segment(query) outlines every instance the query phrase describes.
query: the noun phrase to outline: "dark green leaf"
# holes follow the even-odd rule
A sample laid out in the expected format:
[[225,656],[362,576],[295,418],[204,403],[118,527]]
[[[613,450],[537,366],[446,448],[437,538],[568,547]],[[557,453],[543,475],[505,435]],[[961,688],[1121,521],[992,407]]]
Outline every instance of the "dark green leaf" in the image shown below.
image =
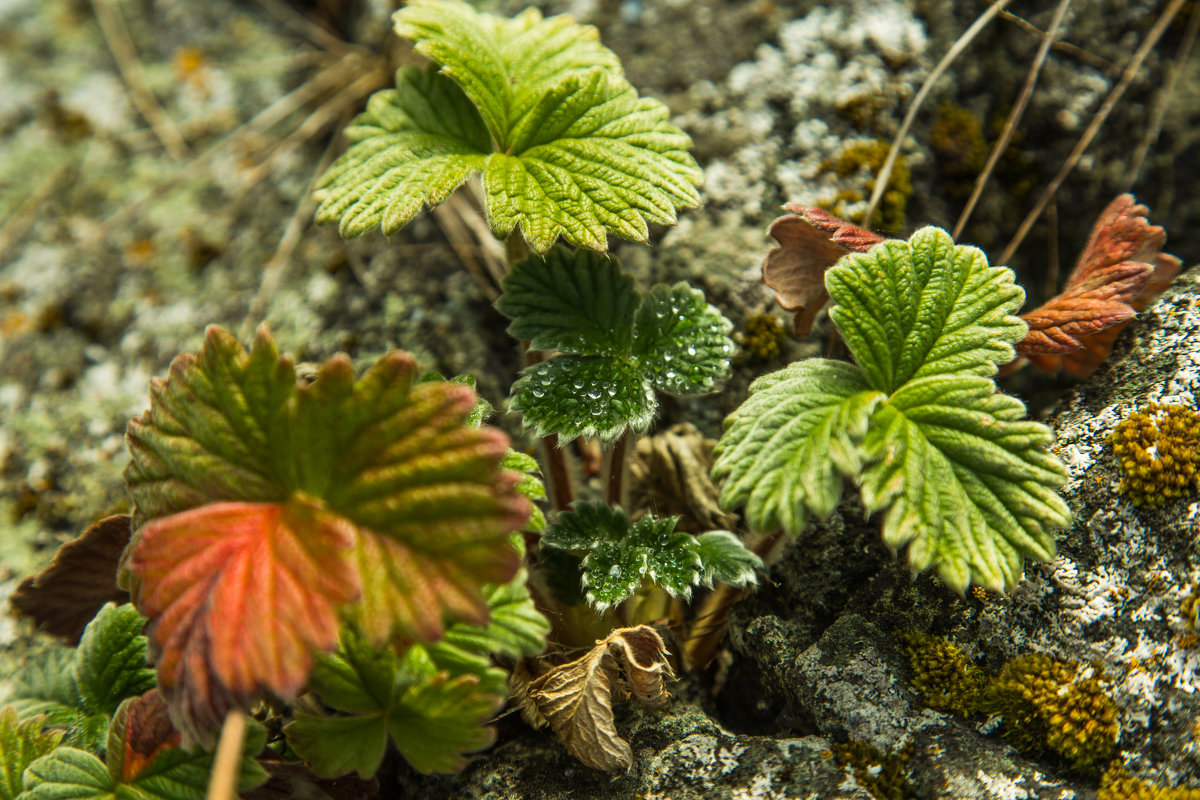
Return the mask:
[[86,628],[78,648],[76,658],[76,679],[85,708],[91,713],[113,714],[124,699],[142,694],[155,686],[154,671],[147,665],[147,640],[141,633],[146,621],[131,604],[118,606],[110,604],[103,608]]
[[713,531],[697,536],[696,554],[700,557],[702,568],[701,583],[709,588],[717,581],[735,586],[754,586],[757,582],[756,570],[762,569],[764,565],[760,557],[746,548],[740,539],[728,531]]
[[523,412],[525,426],[534,428],[539,437],[554,433],[564,441],[580,437],[597,437],[606,441],[616,439],[628,429],[644,431],[652,421],[657,405],[653,390],[634,366],[626,361],[612,357],[561,356],[537,364],[527,369],[513,387],[512,408]]
[[716,308],[706,302],[703,293],[681,282],[671,287],[663,285],[655,286],[645,297],[638,311],[632,349],[652,383],[661,390],[674,395],[691,395],[711,392],[728,373],[733,344],[729,336],[732,325]]

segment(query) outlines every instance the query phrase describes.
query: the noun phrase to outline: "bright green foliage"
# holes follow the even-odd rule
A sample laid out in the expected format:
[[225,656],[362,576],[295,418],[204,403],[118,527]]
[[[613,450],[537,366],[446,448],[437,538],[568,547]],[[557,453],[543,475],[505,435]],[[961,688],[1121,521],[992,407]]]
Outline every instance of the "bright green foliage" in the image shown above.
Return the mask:
[[535,655],[543,650],[550,625],[534,606],[522,575],[510,583],[487,589],[491,620],[486,627],[460,623],[450,626],[439,643],[412,646],[401,657],[390,648],[373,646],[353,628],[344,629],[338,651],[319,659],[308,684],[326,704],[347,714],[321,717],[300,712],[286,730],[291,745],[321,776],[332,776],[356,770],[363,777],[372,777],[383,758],[389,736],[408,761],[421,772],[458,770],[464,761],[462,753],[487,747],[495,734],[484,726],[505,698],[507,673],[490,665],[489,653],[516,658]]
[[147,666],[147,639],[140,633],[147,620],[131,605],[108,605],[103,608],[86,628],[76,650],[59,649],[47,651],[45,656],[28,664],[16,675],[7,703],[23,719],[43,714],[45,727],[63,730],[65,744],[99,752],[102,748],[109,718],[125,698],[140,695],[155,685],[154,672]]
[[556,248],[544,258],[532,257],[517,264],[503,282],[504,293],[495,306],[513,320],[507,331],[514,336],[531,340],[531,347],[564,353],[531,366],[513,386],[513,408],[524,412],[524,424],[543,436],[553,433],[565,440],[588,435],[611,441],[631,428],[641,432],[649,426],[658,407],[654,388],[678,396],[711,392],[728,371],[728,357],[732,350],[731,324],[695,290],[682,283],[669,287],[661,284],[642,296],[634,287],[633,279],[621,271],[618,260],[597,253]]
[[762,566],[762,561],[729,532],[712,532],[699,537],[674,530],[678,517],[659,520],[647,515],[631,523],[623,510],[598,502],[577,502],[571,511],[560,513],[541,540],[542,546],[582,554],[581,573],[587,601],[601,612],[633,595],[648,580],[673,595],[690,598],[694,585],[712,586],[714,580],[738,586],[755,585],[755,570]]
[[598,43],[595,28],[574,24],[566,15],[544,19],[532,8],[511,20],[477,12],[461,0],[417,0],[396,14],[396,30],[440,66],[423,71],[411,66],[397,73],[397,89],[378,92],[346,132],[351,145],[322,178],[318,191],[318,221],[338,222],[343,236],[355,237],[379,225],[387,235],[404,226],[424,205],[436,206],[473,173],[482,172],[487,217],[496,236],[507,236],[518,224],[533,251],[545,253],[560,235],[570,243],[604,251],[607,233],[644,241],[648,222],[673,223],[677,208],[696,206],[701,172],[689,154],[690,138],[670,123],[665,105],[640,97],[622,75],[616,55]]
[[[203,750],[186,751],[175,746],[163,748],[134,772],[122,769],[123,751],[117,747],[110,748],[107,754],[107,763],[90,753],[70,747],[60,747],[31,764],[24,774],[22,800],[178,800],[205,797],[214,754]],[[266,737],[266,729],[252,720],[248,723],[238,786],[239,791],[248,791],[264,783],[268,776],[252,757],[262,750]],[[112,741],[119,742],[124,738],[122,730],[114,730]]]
[[1054,554],[1053,529],[1069,524],[1070,512],[1055,490],[1066,480],[1066,469],[1048,449],[1053,436],[1046,426],[1026,420],[1021,402],[997,393],[992,379],[998,363],[1012,358],[1025,324],[1011,314],[1023,300],[1009,269],[989,267],[978,249],[954,246],[946,232],[926,227],[906,242],[891,241],[846,257],[826,273],[826,285],[836,305],[830,312],[859,366],[819,360],[799,362],[753,383],[750,398],[726,420],[726,431],[715,451],[714,480],[723,480],[722,505],[744,505],[752,528],[799,533],[811,515],[826,517],[839,502],[844,478],[859,483],[866,512],[883,511],[883,539],[894,549],[907,547],[909,563],[918,571],[934,565],[945,582],[961,592],[972,582],[1003,591],[1019,580],[1024,556],[1048,561]]
[[22,790],[22,773],[33,761],[48,753],[58,745],[62,737],[62,731],[43,730],[43,718],[35,718],[19,721],[16,712],[10,708],[5,708],[0,714],[0,800],[14,800]]
[[297,384],[294,367],[264,330],[248,354],[229,333],[213,327],[199,353],[176,359],[169,380],[153,382],[151,410],[130,423],[128,439],[133,458],[126,477],[136,508],[130,567],[134,599],[152,620],[160,689],[186,735],[207,742],[232,703],[251,704],[265,691],[291,698],[304,684],[314,651],[333,650],[342,618],[354,618],[373,642],[383,643],[397,636],[427,641],[439,638],[448,620],[483,622],[488,616],[483,586],[511,580],[520,564],[508,536],[528,520],[529,504],[515,488],[522,477],[499,467],[509,450],[507,437],[496,429],[467,423],[476,410],[476,396],[468,386],[442,381],[416,382],[415,364],[407,353],[391,352],[357,378],[345,356],[329,360],[311,383]]

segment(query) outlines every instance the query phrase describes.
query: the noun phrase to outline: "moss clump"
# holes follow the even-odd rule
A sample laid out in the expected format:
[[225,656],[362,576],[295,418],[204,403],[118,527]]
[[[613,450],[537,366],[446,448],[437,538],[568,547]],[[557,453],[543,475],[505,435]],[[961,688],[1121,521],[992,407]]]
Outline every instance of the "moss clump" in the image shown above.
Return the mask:
[[878,800],[910,800],[916,796],[909,779],[909,763],[912,757],[911,748],[905,748],[894,754],[884,753],[872,746],[863,742],[851,742],[843,744],[835,744],[830,748],[839,767],[850,769],[858,783]]
[[1050,750],[1063,759],[1071,768],[1083,773],[1094,773],[1115,756],[1119,734],[1118,709],[1099,680],[1093,677],[1080,677],[1080,664],[1073,661],[1061,661],[1045,654],[1036,653],[1019,656],[1006,664],[984,693],[982,707],[984,711],[1002,717],[1004,736],[1022,751],[1033,752]]
[[746,359],[753,362],[771,361],[780,355],[783,342],[786,340],[787,332],[785,325],[772,314],[763,313],[750,316],[746,321],[743,331],[734,334],[735,340],[743,349]]
[[1124,419],[1108,437],[1123,474],[1120,488],[1135,506],[1159,507],[1184,496],[1200,486],[1200,413],[1184,406],[1152,404],[1147,408]]
[[[823,170],[832,172],[840,179],[859,177],[866,179],[865,189],[868,193],[874,191],[875,177],[884,164],[891,146],[889,142],[882,140],[854,141],[846,145],[837,156],[822,164]],[[909,166],[905,157],[900,154],[895,163],[890,178],[881,200],[876,225],[885,232],[899,232],[905,227],[907,201],[913,191]],[[830,207],[825,209],[835,215],[857,223],[862,221],[863,213],[847,211],[848,206],[867,199],[862,190],[848,188],[839,193]]]
[[1169,789],[1135,778],[1122,766],[1113,763],[1105,772],[1101,778],[1097,800],[1200,800],[1200,789],[1180,788]]
[[975,178],[982,170],[987,160],[988,147],[984,137],[980,120],[968,110],[959,105],[947,103],[941,106],[930,129],[930,145],[936,157],[935,165],[939,175],[946,184],[947,194],[956,199],[965,199],[972,191]]
[[978,713],[982,694],[988,682],[986,674],[973,663],[960,648],[943,638],[927,634],[911,633],[900,636],[900,644],[913,672],[912,685],[921,695],[926,705],[931,708],[965,717]]

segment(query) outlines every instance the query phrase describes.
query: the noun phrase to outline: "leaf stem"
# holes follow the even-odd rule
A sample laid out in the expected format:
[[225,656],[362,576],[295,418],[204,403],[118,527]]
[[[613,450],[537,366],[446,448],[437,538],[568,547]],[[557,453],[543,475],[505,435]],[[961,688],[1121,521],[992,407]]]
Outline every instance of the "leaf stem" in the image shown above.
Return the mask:
[[606,502],[611,506],[618,507],[624,507],[625,481],[627,470],[627,446],[630,435],[628,428],[615,442],[609,452],[608,466],[606,482]]
[[242,709],[234,708],[228,712],[224,721],[205,800],[232,800],[238,796],[236,790],[246,728],[246,714]]

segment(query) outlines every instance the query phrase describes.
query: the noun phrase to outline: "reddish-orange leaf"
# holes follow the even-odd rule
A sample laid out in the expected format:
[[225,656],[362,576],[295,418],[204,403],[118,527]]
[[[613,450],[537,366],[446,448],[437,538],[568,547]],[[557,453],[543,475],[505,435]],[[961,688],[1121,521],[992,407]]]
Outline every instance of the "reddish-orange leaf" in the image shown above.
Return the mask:
[[296,498],[286,504],[229,502],[213,504],[153,520],[141,529],[130,567],[140,578],[135,587],[135,604],[152,621],[148,629],[159,685],[178,728],[197,741],[208,742],[231,707],[248,704],[266,690],[289,699],[301,689],[311,668],[313,650],[333,650],[339,633],[338,607],[360,594],[358,574],[347,555],[355,540],[355,529],[347,521]]
[[130,516],[116,515],[101,520],[88,527],[80,536],[59,548],[50,564],[38,574],[24,580],[10,598],[13,608],[19,613],[34,620],[39,629],[68,641],[73,645],[78,643],[85,627],[107,602],[128,602],[129,594],[117,586],[116,575],[120,558],[130,538]]
[[824,272],[848,252],[863,252],[881,241],[885,238],[840,219],[819,208],[790,203],[783,206],[793,214],[775,219],[768,232],[780,244],[765,257],[762,269],[763,282],[777,294],[777,300],[784,309],[795,312],[794,329],[798,337],[808,333],[817,314],[829,299],[824,283]]
[[1145,216],[1149,211],[1128,194],[1122,194],[1111,203],[1099,217],[1063,292],[1037,309],[1021,316],[1031,328],[1027,337],[1017,345],[1017,350],[1039,368],[1051,372],[1063,368],[1075,375],[1088,375],[1108,354],[1121,328],[1165,288],[1178,272],[1181,262],[1173,256],[1160,252],[1166,238],[1163,228],[1149,224]]
[[113,730],[121,732],[120,743],[110,741],[109,747],[119,746],[120,762],[120,780],[125,783],[132,783],[161,752],[181,746],[182,737],[172,724],[167,707],[157,689],[152,689],[141,696],[128,700],[118,709]]

